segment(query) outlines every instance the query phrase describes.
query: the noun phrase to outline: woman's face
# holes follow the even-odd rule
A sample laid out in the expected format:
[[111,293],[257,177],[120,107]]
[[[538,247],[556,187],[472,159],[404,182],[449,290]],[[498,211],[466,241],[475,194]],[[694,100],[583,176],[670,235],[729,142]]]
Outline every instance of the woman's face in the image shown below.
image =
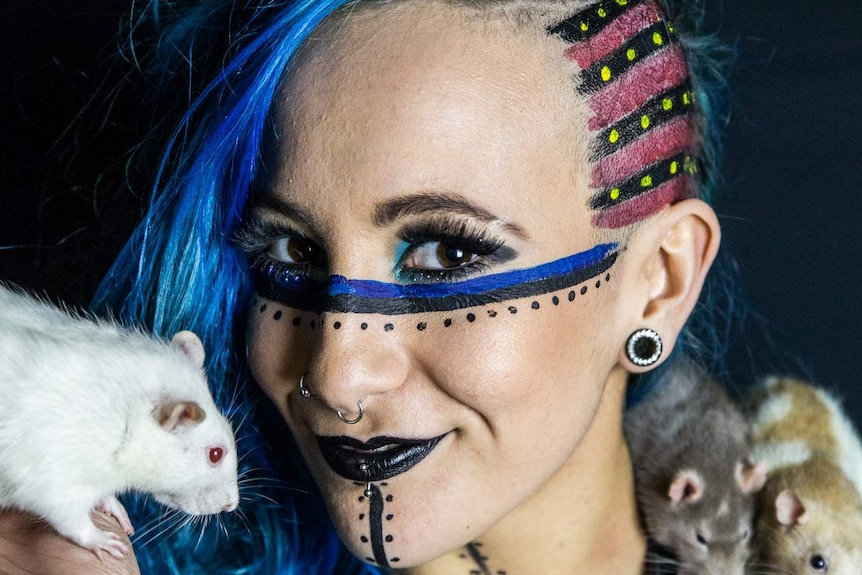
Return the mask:
[[[620,300],[625,268],[613,245],[600,245],[590,224],[585,127],[559,45],[540,26],[471,20],[467,13],[435,3],[416,3],[354,14],[335,27],[336,33],[313,40],[280,96],[266,183],[254,199],[246,241],[261,253],[255,271],[259,294],[250,310],[249,356],[256,379],[283,414],[298,441],[345,543],[359,557],[380,565],[408,566],[429,560],[474,539],[525,502],[555,475],[578,472],[569,463],[591,426],[628,329]],[[365,413],[355,425],[340,420],[357,417],[359,401]],[[297,384],[304,374],[303,386],[318,397],[303,397]]]

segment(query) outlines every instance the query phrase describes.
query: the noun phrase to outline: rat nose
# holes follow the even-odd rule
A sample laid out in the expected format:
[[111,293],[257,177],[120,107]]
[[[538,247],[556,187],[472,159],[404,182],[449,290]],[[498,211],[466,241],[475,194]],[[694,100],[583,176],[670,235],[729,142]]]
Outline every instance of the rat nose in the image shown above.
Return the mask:
[[372,396],[396,389],[406,380],[410,358],[396,327],[397,322],[388,316],[377,314],[325,314],[324,320],[326,327],[322,332],[312,356],[305,382],[308,389],[331,408],[342,414],[344,420],[356,419],[360,411],[360,402],[367,407]]

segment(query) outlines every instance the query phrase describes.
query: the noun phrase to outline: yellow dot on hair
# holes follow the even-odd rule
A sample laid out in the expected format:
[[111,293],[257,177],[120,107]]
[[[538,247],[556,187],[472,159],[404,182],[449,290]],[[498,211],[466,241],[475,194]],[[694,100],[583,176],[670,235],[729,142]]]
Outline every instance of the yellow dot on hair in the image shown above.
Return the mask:
[[650,175],[646,175],[640,180],[641,187],[646,188],[652,186],[652,178]]
[[670,165],[670,173],[675,175],[678,171],[679,166],[677,161],[673,161]]
[[641,118],[641,126],[643,129],[647,129],[650,125],[650,119],[647,115],[643,115]]
[[620,190],[617,188],[613,188],[610,192],[610,199],[615,201],[619,198],[620,194]]
[[663,110],[667,111],[671,110],[673,106],[673,102],[672,99],[668,98],[664,98],[662,104]]
[[589,27],[587,22],[583,21],[582,21],[580,25],[580,29],[585,32],[587,31]]
[[667,28],[670,33],[674,33],[674,28],[672,24],[668,22],[666,25]]
[[621,6],[623,6],[627,5],[628,1],[629,0],[616,0],[617,4]]
[[620,136],[618,131],[614,128],[610,133],[609,135],[609,139],[610,143],[614,144],[618,141]]
[[633,48],[629,48],[626,53],[628,61],[632,61],[636,58],[637,54],[635,49]]
[[607,13],[605,9],[600,7],[597,12],[598,16],[602,18],[605,18],[607,15]]
[[684,92],[683,95],[683,103],[686,105],[690,105],[691,101],[691,93],[689,92]]
[[601,70],[601,74],[602,80],[606,82],[610,80],[612,74],[610,69],[608,66],[604,66]]
[[662,45],[664,41],[662,35],[658,32],[654,32],[652,38],[654,44],[658,46]]

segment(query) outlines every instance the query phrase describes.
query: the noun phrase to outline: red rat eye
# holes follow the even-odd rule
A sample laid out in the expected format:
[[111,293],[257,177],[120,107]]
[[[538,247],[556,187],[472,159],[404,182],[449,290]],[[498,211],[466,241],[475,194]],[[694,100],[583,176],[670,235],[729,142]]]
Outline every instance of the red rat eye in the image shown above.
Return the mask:
[[216,464],[223,458],[224,454],[224,449],[220,447],[213,447],[215,448],[210,448],[209,453],[209,460],[212,464]]

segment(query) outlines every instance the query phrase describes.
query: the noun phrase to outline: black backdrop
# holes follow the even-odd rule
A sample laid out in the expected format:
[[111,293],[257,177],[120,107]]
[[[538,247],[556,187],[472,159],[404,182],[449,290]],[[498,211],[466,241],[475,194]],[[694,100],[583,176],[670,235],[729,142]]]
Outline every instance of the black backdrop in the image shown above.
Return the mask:
[[[711,0],[708,20],[721,38],[735,49],[736,59],[730,75],[732,115],[726,131],[725,189],[716,206],[724,228],[725,246],[737,259],[744,292],[779,353],[767,354],[765,341],[753,336],[734,347],[733,363],[769,371],[794,371],[839,390],[857,422],[862,422],[862,317],[858,284],[862,274],[862,192],[862,135],[862,2],[855,0]],[[110,100],[117,122],[99,127],[99,138],[82,142],[61,135],[106,74],[99,62],[111,50],[118,24],[130,4],[126,0],[26,1],[2,0],[0,19],[0,151],[0,277],[79,304],[86,302],[140,211],[134,193],[115,199],[110,190],[118,174],[101,172],[99,150],[115,158],[138,138],[132,118],[141,113],[140,102],[122,95]],[[89,150],[67,171],[65,149]],[[107,82],[123,82],[114,72]]]

